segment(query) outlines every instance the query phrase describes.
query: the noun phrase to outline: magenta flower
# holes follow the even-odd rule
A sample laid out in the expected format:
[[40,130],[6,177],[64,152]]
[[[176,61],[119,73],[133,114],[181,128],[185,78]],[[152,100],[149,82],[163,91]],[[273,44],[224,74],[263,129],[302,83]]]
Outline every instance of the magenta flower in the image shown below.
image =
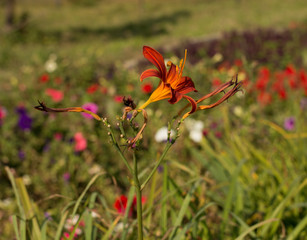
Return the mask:
[[290,131],[294,130],[295,126],[295,118],[293,117],[289,117],[285,119],[284,122],[284,128],[289,131]]
[[[83,105],[82,108],[89,111],[94,113],[96,114],[98,110],[98,106],[94,103],[87,103]],[[81,113],[85,118],[92,119],[93,117],[93,116],[87,113],[83,113],[85,112]]]
[[6,116],[6,109],[5,108],[0,106],[0,125],[1,125],[3,120]]
[[63,174],[63,178],[65,182],[69,182],[70,178],[70,174],[67,172],[66,172]]

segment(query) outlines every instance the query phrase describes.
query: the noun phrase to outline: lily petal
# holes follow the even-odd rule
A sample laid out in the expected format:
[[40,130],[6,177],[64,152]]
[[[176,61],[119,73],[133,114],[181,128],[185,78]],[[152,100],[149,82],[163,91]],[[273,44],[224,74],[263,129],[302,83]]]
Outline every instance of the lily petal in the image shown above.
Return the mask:
[[180,82],[179,83],[176,87],[176,91],[180,92],[181,94],[185,94],[190,92],[192,91],[197,92],[197,89],[196,91],[195,86],[191,78],[184,76],[186,77],[182,77]]
[[161,73],[155,69],[149,69],[145,71],[141,74],[140,79],[141,83],[145,78],[152,77],[157,77],[161,79]]
[[143,53],[144,57],[157,67],[159,71],[161,74],[161,78],[164,82],[166,78],[167,69],[166,71],[166,69],[163,56],[158,52],[154,49],[150,47],[146,46],[144,46],[143,49]]
[[191,111],[187,113],[189,113],[190,114],[196,111],[197,107],[197,105],[196,101],[192,98],[186,95],[183,95],[184,99],[185,98],[190,102],[191,106]]
[[171,84],[175,81],[177,80],[177,76],[176,65],[175,66],[172,62],[169,69],[170,70],[168,70],[166,78],[168,83]]

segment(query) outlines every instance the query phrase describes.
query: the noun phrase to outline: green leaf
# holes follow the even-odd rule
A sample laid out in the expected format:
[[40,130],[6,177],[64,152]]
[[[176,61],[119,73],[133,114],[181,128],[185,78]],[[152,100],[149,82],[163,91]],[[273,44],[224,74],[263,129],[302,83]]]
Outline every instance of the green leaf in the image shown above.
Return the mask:
[[55,240],[60,240],[62,234],[62,230],[66,220],[67,219],[68,211],[65,211],[61,218],[60,222],[57,228],[57,231],[55,236]]
[[224,210],[222,215],[223,221],[222,220],[220,235],[221,233],[221,238],[223,238],[223,236],[226,226],[227,221],[228,223],[229,213],[230,215],[231,207],[233,202],[233,198],[236,190],[237,180],[241,169],[246,160],[242,160],[237,167],[234,173],[233,173],[231,181],[230,186],[226,200],[226,201],[224,205]]
[[99,173],[98,173],[95,175],[94,176],[87,185],[83,192],[82,193],[79,197],[76,203],[72,213],[72,217],[74,217],[81,202],[86,193],[91,186],[96,180],[97,178],[103,174],[106,174],[103,172]]
[[105,235],[100,239],[102,240],[106,240],[110,239],[110,237],[114,229],[121,217],[119,215],[113,222],[110,226],[108,230]]
[[191,188],[185,197],[185,198],[181,207],[178,215],[173,228],[173,231],[171,232],[170,239],[174,239],[173,238],[175,235],[178,228],[181,224],[184,216],[187,212],[190,202],[194,192],[199,184],[200,182],[201,181],[196,181]]
[[299,233],[300,233],[304,230],[306,230],[307,226],[307,216],[305,216],[300,222],[293,230],[289,235],[288,234],[287,240],[293,240],[298,239]]
[[276,221],[278,221],[278,219],[268,219],[256,224],[249,228],[245,231],[238,237],[234,240],[243,240],[245,236],[246,236],[250,233],[254,231],[256,229],[266,224]]
[[15,233],[15,235],[17,239],[17,240],[21,240],[21,238],[18,230],[18,226],[17,219],[16,215],[13,215],[12,218],[13,225]]
[[[306,184],[307,186],[307,179],[306,179],[298,186],[298,184],[301,178],[299,177],[294,180],[289,189],[289,191],[285,198],[280,203],[273,212],[268,218],[274,219],[275,218],[282,213],[288,202],[288,201],[298,193],[302,190],[301,189],[305,187]],[[270,223],[263,228],[261,232],[261,236],[265,236],[266,234],[269,230],[274,231],[278,225],[273,226]]]

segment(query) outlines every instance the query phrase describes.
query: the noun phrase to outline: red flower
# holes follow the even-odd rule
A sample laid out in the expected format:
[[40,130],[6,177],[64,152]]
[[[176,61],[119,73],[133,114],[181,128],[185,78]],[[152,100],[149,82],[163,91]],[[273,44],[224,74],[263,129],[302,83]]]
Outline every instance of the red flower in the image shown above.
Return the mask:
[[99,87],[99,84],[95,83],[97,84],[92,84],[91,86],[87,88],[87,93],[90,94],[91,94],[97,91]]
[[46,94],[46,95],[50,96],[54,102],[59,102],[63,99],[64,95],[62,91],[50,88],[49,88],[45,90]]
[[243,65],[243,63],[241,59],[237,59],[234,61],[234,65],[238,67],[242,67]]
[[[120,195],[122,196],[118,197],[114,203],[114,207],[117,211],[120,214],[124,215],[127,207],[128,198],[124,195]],[[129,212],[129,216],[131,217],[135,214],[136,208],[135,210],[137,203],[136,196],[134,196]],[[142,197],[142,204],[146,202],[146,198],[144,197]]]
[[221,85],[222,83],[222,81],[218,78],[214,78],[212,81],[212,87],[215,88]]
[[257,98],[258,102],[264,106],[265,106],[271,103],[272,101],[272,97],[270,93],[266,92],[260,92]]
[[41,83],[45,83],[49,81],[49,76],[50,75],[45,74],[41,75],[39,79]]
[[304,70],[300,70],[299,75],[300,83],[302,87],[306,89],[307,87],[307,75],[305,71]]
[[150,83],[146,84],[143,84],[142,87],[142,91],[147,94],[152,92],[153,88],[153,85]]
[[101,87],[100,91],[104,94],[106,94],[108,91],[109,90],[105,87]]
[[268,82],[269,84],[270,76],[270,72],[268,68],[264,67],[262,67],[259,71],[258,77],[256,83],[256,88],[259,90],[263,91],[266,89]]
[[288,81],[289,85],[292,89],[296,89],[298,86],[298,85],[297,81],[295,77],[289,77]]
[[286,99],[287,98],[287,94],[284,88],[280,88],[282,89],[279,89],[278,93],[280,98],[282,99]]
[[62,78],[58,77],[57,76],[54,80],[56,84],[61,84],[62,82]]
[[287,65],[286,69],[285,70],[285,74],[289,76],[290,75],[291,76],[292,74],[292,76],[296,74],[296,71],[293,65]]

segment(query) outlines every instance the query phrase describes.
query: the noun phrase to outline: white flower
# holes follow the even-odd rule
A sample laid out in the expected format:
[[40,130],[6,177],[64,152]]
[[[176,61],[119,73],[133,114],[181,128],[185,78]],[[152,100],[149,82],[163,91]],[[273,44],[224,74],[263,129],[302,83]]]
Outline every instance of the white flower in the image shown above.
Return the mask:
[[[163,127],[161,128],[156,132],[155,136],[155,140],[158,142],[162,142],[167,141],[168,135],[168,129],[167,127]],[[172,138],[175,134],[175,133],[172,129],[171,132],[170,137]]]
[[190,139],[197,143],[200,142],[203,136],[203,132],[204,124],[202,121],[191,119],[193,118],[189,118],[185,121],[185,125],[189,132],[189,135]]
[[243,111],[242,107],[238,106],[236,106],[233,111],[234,111],[234,114],[239,117],[241,117],[243,115]]
[[189,136],[192,141],[193,139],[193,141],[198,143],[201,142],[203,135],[202,131],[194,130],[192,132],[191,130]]
[[223,59],[223,55],[220,53],[216,53],[212,58],[213,62],[217,63],[222,61]]
[[32,183],[31,179],[29,175],[24,175],[22,178],[24,183],[26,186],[31,184]]
[[57,64],[56,62],[57,56],[55,54],[51,54],[45,64],[45,68],[48,73],[54,72],[57,68]]
[[67,219],[64,227],[67,229],[69,229],[74,226],[75,226],[79,219],[79,215],[77,213],[73,218],[69,218]]
[[101,167],[97,164],[95,164],[88,170],[89,174],[93,175],[101,171]]

